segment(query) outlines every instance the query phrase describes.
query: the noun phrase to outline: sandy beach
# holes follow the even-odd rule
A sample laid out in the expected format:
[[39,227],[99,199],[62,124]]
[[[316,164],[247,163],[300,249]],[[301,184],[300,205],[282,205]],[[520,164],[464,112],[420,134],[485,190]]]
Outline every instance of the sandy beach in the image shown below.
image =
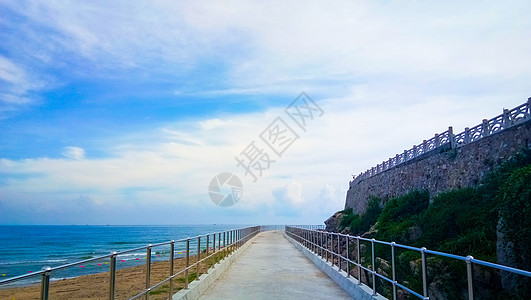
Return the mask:
[[[49,295],[49,299],[108,299],[109,295],[109,272],[94,274],[51,282]],[[134,267],[126,268],[116,271],[116,288],[115,293],[116,299],[128,299],[140,293],[146,285],[146,265],[140,265]],[[40,283],[26,287],[20,287],[4,289],[0,289],[0,299],[7,299],[11,300],[40,299]],[[165,279],[169,276],[169,261],[157,262],[151,264],[151,285],[155,285]],[[150,299],[168,299],[169,286],[169,281],[150,292]],[[185,258],[179,258],[174,260],[174,272],[176,273],[185,268]],[[174,280],[174,292],[184,287],[184,275],[178,275]],[[200,264],[200,273],[203,273],[207,267],[212,265],[215,259],[221,255],[215,255]],[[189,279],[195,278],[196,267],[190,270]],[[190,256],[190,264],[196,262],[196,256]]]

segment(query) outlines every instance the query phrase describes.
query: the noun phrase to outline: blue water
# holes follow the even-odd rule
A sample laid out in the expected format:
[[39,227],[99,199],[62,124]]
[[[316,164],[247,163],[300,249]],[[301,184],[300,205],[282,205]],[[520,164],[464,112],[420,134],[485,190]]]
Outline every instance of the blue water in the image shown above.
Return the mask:
[[[0,281],[23,274],[30,274],[40,270],[45,266],[55,267],[108,254],[112,251],[121,251],[173,240],[177,240],[204,234],[245,227],[241,225],[178,225],[174,226],[0,226]],[[56,280],[109,271],[109,258],[100,260],[78,265],[65,269],[52,272],[52,280]],[[117,269],[145,264],[147,251],[143,249],[117,256]],[[152,248],[152,261],[169,260],[170,246],[165,245]],[[185,256],[186,243],[175,243],[175,257]],[[25,285],[41,281],[38,275],[8,285]],[[190,253],[197,253],[197,239],[190,241]],[[206,248],[205,237],[201,242],[201,248]],[[212,236],[208,247],[212,247]]]

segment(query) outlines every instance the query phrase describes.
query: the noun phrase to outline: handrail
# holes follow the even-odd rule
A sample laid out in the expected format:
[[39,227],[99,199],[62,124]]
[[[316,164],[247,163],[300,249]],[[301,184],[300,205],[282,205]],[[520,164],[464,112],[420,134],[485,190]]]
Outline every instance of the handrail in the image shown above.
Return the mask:
[[[155,288],[168,281],[170,282],[169,297],[173,296],[173,280],[177,275],[185,274],[185,289],[188,289],[189,282],[188,273],[196,267],[196,279],[200,274],[200,264],[204,262],[208,259],[221,252],[224,257],[240,247],[244,244],[252,237],[261,231],[268,230],[266,227],[257,226],[241,228],[223,231],[190,237],[178,240],[174,240],[125,250],[108,254],[55,267],[44,267],[41,271],[25,274],[2,280],[0,280],[0,286],[13,282],[35,276],[41,275],[41,299],[48,299],[49,295],[50,277],[54,271],[84,264],[94,261],[109,258],[110,269],[109,274],[110,278],[109,283],[109,299],[115,299],[116,281],[116,260],[117,256],[131,252],[146,249],[146,286],[141,292],[130,299],[135,299],[141,296],[149,297],[149,293]],[[169,275],[159,283],[152,285],[150,281],[151,259],[151,250],[155,247],[165,246],[170,244],[170,264]],[[186,242],[186,268],[174,273],[175,244]],[[190,264],[190,240],[197,240],[197,252],[196,261]],[[202,253],[201,248],[203,244],[205,246]]]
[[401,153],[361,173],[357,176],[353,175],[353,179],[350,183],[350,186],[361,181],[421,156],[436,149],[443,147],[451,149],[455,149],[476,141],[496,133],[520,124],[531,119],[531,96],[527,102],[516,107],[510,110],[504,108],[503,113],[489,120],[485,119],[481,123],[471,128],[467,128],[461,133],[454,134],[451,126],[445,131],[427,140],[418,145],[414,145],[412,148]]
[[[393,285],[393,299],[397,298],[397,287],[406,291],[420,299],[429,299],[428,293],[427,272],[427,265],[426,254],[437,255],[466,262],[467,270],[467,279],[469,300],[474,300],[473,269],[473,264],[480,265],[529,277],[531,277],[531,272],[476,259],[471,256],[462,256],[421,248],[390,242],[383,241],[344,234],[311,229],[295,226],[286,226],[286,233],[311,251],[320,256],[328,262],[330,256],[332,265],[334,265],[334,257],[336,260],[338,269],[346,271],[348,277],[350,277],[350,263],[358,268],[358,284],[362,284],[361,277],[361,268],[372,275],[372,287],[373,295],[377,295],[376,286],[376,277],[383,279]],[[400,248],[417,251],[421,256],[421,263],[423,290],[422,295],[408,287],[403,283],[399,283],[396,279],[395,249]],[[375,250],[374,245],[375,243],[386,245],[391,247],[391,257],[392,279],[378,273],[375,269]],[[362,241],[371,243],[371,269],[364,267],[361,263],[360,244]],[[355,240],[357,251],[357,258],[355,259],[350,257],[350,243]],[[345,244],[341,247],[341,241],[342,237]],[[346,257],[341,253],[346,249]]]

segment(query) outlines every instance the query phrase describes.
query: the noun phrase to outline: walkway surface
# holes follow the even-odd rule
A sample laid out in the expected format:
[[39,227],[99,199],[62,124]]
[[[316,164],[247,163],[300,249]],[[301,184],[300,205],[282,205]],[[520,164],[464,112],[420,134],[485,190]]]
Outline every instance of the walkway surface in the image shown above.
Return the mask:
[[223,299],[353,299],[319,269],[284,237],[282,231],[267,231],[259,234],[248,248],[242,255],[222,276],[205,295],[198,299],[204,300]]

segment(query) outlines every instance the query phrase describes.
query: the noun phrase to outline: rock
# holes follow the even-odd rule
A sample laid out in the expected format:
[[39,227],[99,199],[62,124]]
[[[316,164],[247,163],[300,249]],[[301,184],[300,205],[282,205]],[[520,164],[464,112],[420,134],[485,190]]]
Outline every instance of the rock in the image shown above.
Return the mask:
[[331,232],[339,232],[339,227],[341,219],[343,216],[344,215],[342,211],[339,211],[329,218],[324,222],[326,226],[325,230]]
[[386,273],[389,274],[391,270],[391,267],[389,263],[385,260],[378,257],[376,259],[376,264],[380,266],[379,268]]
[[378,231],[376,228],[377,228],[378,221],[369,229],[369,231],[362,234],[361,237],[366,238],[374,238],[376,235]]
[[437,278],[439,279],[433,281],[429,286],[428,290],[429,298],[431,300],[443,300],[448,299],[447,296],[448,295],[444,292],[445,288],[445,284],[444,282],[441,278]]

